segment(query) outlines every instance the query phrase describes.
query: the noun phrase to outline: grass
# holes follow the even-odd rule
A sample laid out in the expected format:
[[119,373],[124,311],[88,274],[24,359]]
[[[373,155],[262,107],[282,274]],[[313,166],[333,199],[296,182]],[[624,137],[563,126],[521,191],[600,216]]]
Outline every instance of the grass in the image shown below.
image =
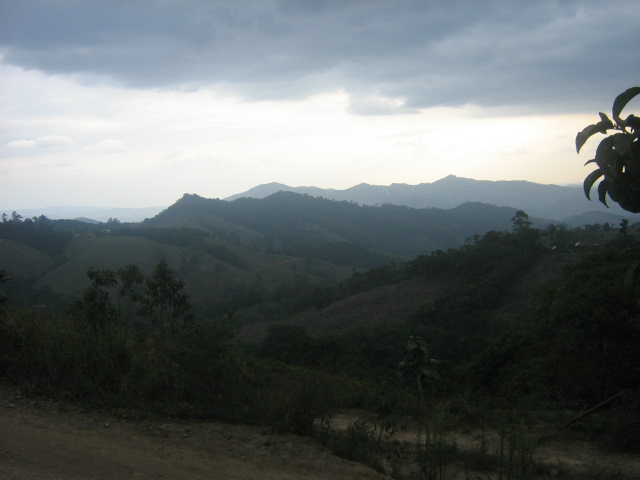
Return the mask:
[[251,288],[255,287],[270,291],[280,286],[293,285],[299,282],[326,284],[347,278],[352,272],[351,268],[317,260],[309,261],[292,257],[265,253],[213,238],[208,238],[204,241],[211,246],[223,246],[237,256],[240,268],[226,263],[198,248],[177,247],[153,241],[140,237],[111,235],[85,235],[73,238],[65,250],[65,262],[52,269],[54,261],[38,250],[7,240],[0,241],[0,256],[2,263],[0,267],[13,274],[24,278],[39,277],[35,287],[48,287],[57,293],[65,295],[76,295],[87,286],[86,271],[90,266],[100,269],[115,269],[128,264],[135,264],[145,273],[149,273],[161,259],[165,259],[173,270],[179,273],[186,283],[194,304],[202,305],[205,310],[210,305],[222,303],[243,287]]
[[164,258],[172,268],[179,264],[180,250],[174,247],[160,244],[141,238],[129,237],[83,237],[73,239],[65,253],[67,261],[38,280],[36,286],[41,287],[47,286],[57,293],[72,295],[81,292],[88,284],[86,273],[87,269],[93,266],[99,269],[115,269],[128,264],[135,264],[145,273],[150,273],[155,265]]
[[5,270],[9,274],[25,278],[37,277],[42,275],[52,267],[53,263],[53,259],[48,255],[36,249],[15,241],[4,239],[0,239],[0,257],[1,261],[0,268]]

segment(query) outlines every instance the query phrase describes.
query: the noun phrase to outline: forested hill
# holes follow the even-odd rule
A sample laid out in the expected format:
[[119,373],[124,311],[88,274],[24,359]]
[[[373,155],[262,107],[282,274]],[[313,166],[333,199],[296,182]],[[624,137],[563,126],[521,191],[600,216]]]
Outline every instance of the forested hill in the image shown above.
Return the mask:
[[419,209],[387,204],[380,206],[362,206],[352,202],[336,201],[288,192],[279,192],[263,199],[241,198],[231,202],[213,199],[206,199],[196,195],[185,195],[176,203],[155,217],[144,221],[145,227],[180,227],[201,228],[225,239],[260,248],[292,255],[305,255],[304,251],[322,245],[355,244],[392,255],[408,258],[435,250],[461,246],[470,236],[493,230],[510,230],[515,208],[497,207],[480,203],[467,203],[452,209]]
[[194,303],[204,310],[225,310],[232,304],[256,304],[279,289],[296,288],[303,284],[324,285],[343,279],[354,271],[373,268],[395,261],[409,260],[419,255],[463,245],[470,237],[492,230],[510,231],[515,209],[495,207],[478,203],[462,205],[452,210],[420,209],[389,205],[373,207],[283,192],[263,199],[241,199],[231,202],[187,195],[155,217],[140,223],[124,223],[114,219],[106,223],[94,224],[64,220],[50,220],[45,217],[23,219],[18,215],[0,223],[0,267],[12,280],[8,288],[14,302],[24,304],[53,304],[47,289],[60,295],[78,295],[88,284],[86,272],[89,268],[116,269],[133,263],[147,275],[162,259],[183,278]]

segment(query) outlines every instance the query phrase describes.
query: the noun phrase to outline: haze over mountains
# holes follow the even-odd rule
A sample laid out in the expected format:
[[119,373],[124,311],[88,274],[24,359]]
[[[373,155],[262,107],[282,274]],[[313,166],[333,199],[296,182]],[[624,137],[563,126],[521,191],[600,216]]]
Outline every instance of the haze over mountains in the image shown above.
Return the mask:
[[[87,284],[86,272],[89,268],[112,269],[135,263],[146,275],[163,259],[184,279],[194,302],[206,310],[230,308],[232,300],[239,304],[261,301],[284,289],[307,285],[328,285],[344,279],[353,273],[458,247],[489,231],[508,232],[513,228],[512,219],[518,208],[527,211],[534,227],[544,229],[551,218],[574,219],[578,226],[608,223],[616,228],[622,217],[603,212],[584,213],[571,217],[561,217],[581,210],[570,208],[572,201],[583,204],[582,212],[599,205],[582,198],[580,189],[519,182],[486,182],[448,177],[432,184],[377,186],[362,185],[343,191],[324,191],[320,189],[285,191],[286,187],[276,184],[259,187],[233,200],[210,199],[194,194],[186,194],[169,207],[156,214],[146,211],[147,218],[140,223],[112,222],[106,225],[74,220],[49,220],[23,221],[11,217],[0,225],[0,268],[16,280],[14,297],[29,290],[35,293],[24,302],[49,303],[49,299],[39,297],[37,291],[44,288],[61,295],[78,295]],[[394,205],[390,200],[400,203],[421,202],[425,206],[431,201],[458,206],[446,208]],[[561,247],[570,247],[583,236],[580,232],[563,240],[555,239]],[[322,198],[319,194],[341,196],[342,200]],[[486,201],[464,201],[468,198],[480,198]],[[25,212],[17,212],[26,219],[31,219]],[[512,202],[515,206],[495,206]]]
[[24,209],[5,209],[4,212],[9,216],[13,210],[25,218],[39,217],[41,214],[53,220],[60,219],[76,219],[88,222],[105,222],[110,218],[116,218],[123,222],[137,222],[150,217],[154,216],[167,206],[144,207],[140,208],[76,206],[53,206],[49,207]]
[[[585,197],[581,186],[544,185],[526,181],[490,181],[469,179],[450,175],[435,182],[414,185],[402,184],[378,185],[360,184],[344,190],[309,187],[293,187],[279,183],[271,183],[259,185],[245,192],[230,196],[223,200],[232,201],[245,197],[262,199],[280,191],[294,192],[337,201],[347,201],[365,205],[381,205],[386,204],[401,205],[417,208],[432,208],[451,209],[468,202],[479,202],[497,206],[505,206],[523,210],[532,217],[565,223],[570,226],[579,226],[596,223],[617,223],[623,218],[638,222],[638,216],[623,210],[612,201],[609,209],[596,200],[589,202]],[[106,208],[83,206],[59,206],[17,210],[25,218],[44,215],[52,219],[80,219],[106,222],[109,218],[116,218],[124,222],[135,222],[154,217],[167,206],[136,208]],[[9,215],[13,209],[8,209],[4,211]]]
[[[240,194],[225,198],[230,201],[242,197],[263,198],[279,191],[288,191],[322,197],[338,201],[351,201],[364,205],[381,205],[386,203],[409,206],[415,208],[453,208],[468,202],[479,202],[499,206],[507,206],[523,210],[531,216],[563,222],[573,225],[581,220],[571,218],[582,215],[586,221],[593,217],[601,222],[607,221],[607,214],[620,215],[626,218],[635,218],[636,216],[623,210],[612,201],[609,209],[596,200],[589,202],[585,197],[582,186],[568,186],[546,185],[525,181],[490,181],[469,179],[450,175],[435,182],[415,185],[401,184],[392,184],[388,186],[380,186],[361,184],[344,190],[324,189],[313,187],[291,187],[277,183],[263,184]],[[600,215],[583,216],[588,212],[599,212]]]
[[12,296],[26,303],[48,304],[51,300],[45,292],[68,296],[79,295],[86,286],[88,268],[117,269],[125,265],[137,265],[146,275],[163,259],[185,282],[192,300],[203,310],[221,313],[236,304],[256,303],[286,290],[332,284],[347,278],[355,271],[366,270],[394,262],[409,260],[421,254],[458,247],[473,236],[490,230],[509,231],[515,208],[498,207],[476,202],[469,202],[452,209],[418,209],[398,205],[367,206],[345,201],[335,201],[292,192],[279,192],[262,199],[243,198],[232,201],[204,198],[194,194],[187,194],[159,214],[140,223],[113,222],[106,224],[93,224],[76,220],[49,220],[23,221],[15,217],[0,223],[0,269],[14,279]]

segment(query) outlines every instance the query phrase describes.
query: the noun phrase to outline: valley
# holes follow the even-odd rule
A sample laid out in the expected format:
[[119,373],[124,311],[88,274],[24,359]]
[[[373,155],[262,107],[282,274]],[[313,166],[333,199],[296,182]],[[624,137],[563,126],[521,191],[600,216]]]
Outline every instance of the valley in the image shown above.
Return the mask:
[[[12,406],[3,411],[19,435],[34,436],[31,406],[52,401],[78,412],[105,412],[109,435],[126,436],[136,445],[148,442],[128,421],[129,416],[163,422],[159,430],[176,439],[174,465],[199,461],[202,475],[226,461],[250,478],[255,467],[296,479],[305,468],[313,471],[319,447],[325,470],[342,478],[385,475],[404,480],[427,467],[435,475],[445,465],[459,477],[472,469],[482,475],[499,473],[522,479],[537,478],[551,465],[562,464],[568,478],[589,471],[597,478],[634,478],[640,419],[634,387],[640,379],[638,351],[634,346],[639,326],[631,267],[639,262],[637,225],[593,224],[577,228],[554,223],[541,224],[517,209],[470,202],[448,210],[390,205],[368,206],[282,191],[264,199],[214,200],[187,194],[155,217],[136,224],[112,220],[102,223],[15,217],[0,224],[3,304],[0,326],[2,380],[12,392],[7,405],[19,405],[22,417],[12,417]],[[258,444],[255,451],[228,459],[200,451],[187,438],[240,428],[254,439],[268,434],[270,446],[285,442],[304,459],[275,459]],[[614,394],[617,401],[570,427],[558,440],[538,441],[540,423],[548,431]],[[395,445],[427,429],[433,446],[405,449],[400,463],[387,460]],[[593,450],[612,446],[613,453],[602,452],[602,464],[587,465],[574,454],[576,444]],[[8,446],[4,456],[18,474],[43,475],[29,470]],[[43,441],[75,428],[48,418],[55,432],[47,432]],[[355,473],[332,454],[372,467]],[[172,469],[161,454],[149,467],[162,472]],[[132,473],[140,459],[124,456],[119,462]],[[62,453],[62,464],[83,453],[73,449]],[[490,450],[478,435],[492,431]],[[63,421],[87,422],[74,414]],[[417,374],[405,372],[416,361]],[[91,444],[100,440],[78,434]]]

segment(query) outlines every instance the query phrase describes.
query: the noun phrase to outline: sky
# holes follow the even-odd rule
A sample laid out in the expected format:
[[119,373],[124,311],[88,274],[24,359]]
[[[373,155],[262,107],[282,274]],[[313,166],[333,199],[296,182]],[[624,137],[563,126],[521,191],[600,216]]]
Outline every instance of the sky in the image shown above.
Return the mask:
[[[585,165],[598,142],[592,139],[577,156],[574,142],[577,131],[599,120],[598,111],[609,112],[615,95],[640,83],[640,3],[636,1],[449,1],[305,0],[293,1],[115,0],[0,0],[0,210],[68,205],[107,207],[170,206],[187,192],[210,198],[224,198],[264,183],[343,189],[359,184],[426,183],[451,175],[486,180],[525,180],[548,184],[580,183],[593,168]],[[626,109],[637,114],[640,104],[637,98]]]

